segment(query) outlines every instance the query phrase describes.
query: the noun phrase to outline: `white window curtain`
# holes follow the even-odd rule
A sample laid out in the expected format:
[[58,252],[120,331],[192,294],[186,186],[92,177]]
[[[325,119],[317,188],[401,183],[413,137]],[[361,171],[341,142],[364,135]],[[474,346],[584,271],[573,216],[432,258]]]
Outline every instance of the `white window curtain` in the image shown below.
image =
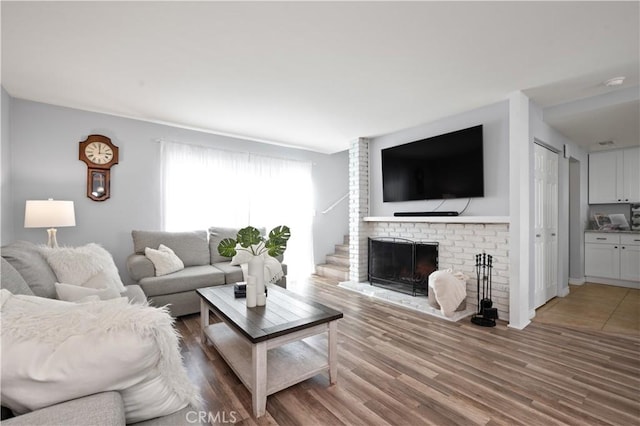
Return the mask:
[[266,228],[267,232],[277,225],[288,225],[291,229],[292,235],[284,257],[289,269],[288,276],[293,279],[307,276],[313,271],[312,228],[313,199],[312,192],[311,163],[222,150],[193,145],[162,141],[162,159],[163,229],[171,231],[207,229],[211,226],[232,227],[243,227],[249,225]]

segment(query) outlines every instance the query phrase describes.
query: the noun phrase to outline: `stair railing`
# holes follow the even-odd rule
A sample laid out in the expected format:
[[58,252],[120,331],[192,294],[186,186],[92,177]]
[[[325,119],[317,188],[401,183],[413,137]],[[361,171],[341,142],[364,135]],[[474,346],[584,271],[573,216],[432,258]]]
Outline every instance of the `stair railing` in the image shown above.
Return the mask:
[[324,214],[325,214],[332,210],[339,204],[344,200],[348,198],[349,194],[349,192],[346,193],[321,213]]

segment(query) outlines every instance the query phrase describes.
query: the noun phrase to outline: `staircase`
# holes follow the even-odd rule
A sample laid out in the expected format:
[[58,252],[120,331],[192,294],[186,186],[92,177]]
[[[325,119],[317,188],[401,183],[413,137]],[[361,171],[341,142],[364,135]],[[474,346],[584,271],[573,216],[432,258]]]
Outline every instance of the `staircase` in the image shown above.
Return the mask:
[[326,256],[326,263],[322,264],[316,265],[316,275],[330,279],[336,280],[340,282],[349,280],[349,236],[345,236],[342,244],[335,245],[335,252]]

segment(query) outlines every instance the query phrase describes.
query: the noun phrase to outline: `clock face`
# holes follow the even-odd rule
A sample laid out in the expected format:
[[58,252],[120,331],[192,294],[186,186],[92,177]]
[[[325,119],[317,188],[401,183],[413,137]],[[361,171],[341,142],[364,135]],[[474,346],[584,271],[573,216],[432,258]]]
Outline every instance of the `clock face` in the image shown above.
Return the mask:
[[112,148],[108,145],[104,143],[100,142],[92,142],[85,147],[85,154],[89,161],[96,164],[102,165],[108,163],[113,159],[114,155]]

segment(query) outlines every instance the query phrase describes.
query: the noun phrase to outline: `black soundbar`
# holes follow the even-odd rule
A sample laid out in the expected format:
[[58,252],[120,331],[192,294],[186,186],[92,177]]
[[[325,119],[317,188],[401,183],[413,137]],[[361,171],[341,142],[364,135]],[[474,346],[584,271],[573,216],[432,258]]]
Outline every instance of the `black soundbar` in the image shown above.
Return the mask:
[[455,211],[429,211],[427,212],[395,212],[393,216],[400,217],[419,217],[423,216],[427,217],[442,216],[457,216],[460,214]]

